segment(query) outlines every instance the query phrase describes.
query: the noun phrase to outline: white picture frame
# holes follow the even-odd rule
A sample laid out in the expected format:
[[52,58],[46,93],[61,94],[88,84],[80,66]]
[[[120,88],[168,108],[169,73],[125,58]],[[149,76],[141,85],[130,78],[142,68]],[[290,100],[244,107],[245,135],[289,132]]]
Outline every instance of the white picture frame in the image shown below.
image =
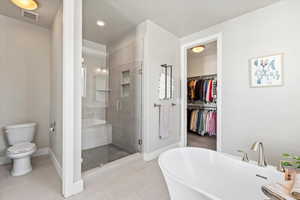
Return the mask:
[[275,54],[271,55],[252,58],[249,61],[249,75],[250,87],[254,88],[267,87],[276,87],[283,86],[283,61],[284,57],[283,53],[278,53],[280,54]]

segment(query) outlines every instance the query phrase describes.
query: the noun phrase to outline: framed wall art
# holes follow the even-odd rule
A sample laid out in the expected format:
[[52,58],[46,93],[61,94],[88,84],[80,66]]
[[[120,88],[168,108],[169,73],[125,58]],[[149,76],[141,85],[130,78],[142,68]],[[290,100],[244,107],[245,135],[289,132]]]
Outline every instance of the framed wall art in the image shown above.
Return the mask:
[[250,59],[249,62],[250,83],[250,87],[269,87],[282,86],[283,84],[283,54],[274,54],[274,55],[258,57]]

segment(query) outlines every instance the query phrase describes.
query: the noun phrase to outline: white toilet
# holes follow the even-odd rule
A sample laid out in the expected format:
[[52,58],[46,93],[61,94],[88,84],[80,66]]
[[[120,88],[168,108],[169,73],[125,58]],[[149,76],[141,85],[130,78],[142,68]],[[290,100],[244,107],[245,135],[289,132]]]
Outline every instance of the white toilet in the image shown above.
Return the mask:
[[11,171],[11,175],[14,176],[19,176],[24,175],[32,171],[31,160],[31,156],[36,150],[37,149],[35,144],[30,142],[34,141],[33,140],[35,132],[35,129],[37,124],[35,123],[27,123],[23,124],[20,124],[8,126],[7,125],[4,129],[6,133],[8,142],[10,146],[7,150],[7,157],[13,160],[13,167]]

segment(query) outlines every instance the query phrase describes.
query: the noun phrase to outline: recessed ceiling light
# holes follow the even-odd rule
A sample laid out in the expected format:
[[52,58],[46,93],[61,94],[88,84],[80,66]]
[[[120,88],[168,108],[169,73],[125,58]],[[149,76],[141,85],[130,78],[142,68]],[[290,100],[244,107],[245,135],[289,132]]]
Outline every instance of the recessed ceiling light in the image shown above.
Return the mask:
[[192,50],[194,53],[200,53],[204,51],[205,50],[205,46],[203,45],[198,45],[200,46],[193,47]]
[[101,20],[98,20],[97,23],[97,25],[103,27],[101,26],[105,26],[105,22]]
[[23,9],[30,10],[34,10],[38,8],[38,3],[34,0],[11,0],[11,2],[15,4],[17,6]]

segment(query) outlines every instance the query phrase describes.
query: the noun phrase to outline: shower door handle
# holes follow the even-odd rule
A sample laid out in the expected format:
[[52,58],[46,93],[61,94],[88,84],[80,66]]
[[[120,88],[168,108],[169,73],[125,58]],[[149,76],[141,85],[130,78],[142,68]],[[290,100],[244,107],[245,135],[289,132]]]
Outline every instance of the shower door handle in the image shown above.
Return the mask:
[[117,112],[119,112],[121,108],[121,104],[120,100],[117,100],[116,107]]
[[158,104],[154,103],[154,107],[158,107],[160,110],[161,104]]

